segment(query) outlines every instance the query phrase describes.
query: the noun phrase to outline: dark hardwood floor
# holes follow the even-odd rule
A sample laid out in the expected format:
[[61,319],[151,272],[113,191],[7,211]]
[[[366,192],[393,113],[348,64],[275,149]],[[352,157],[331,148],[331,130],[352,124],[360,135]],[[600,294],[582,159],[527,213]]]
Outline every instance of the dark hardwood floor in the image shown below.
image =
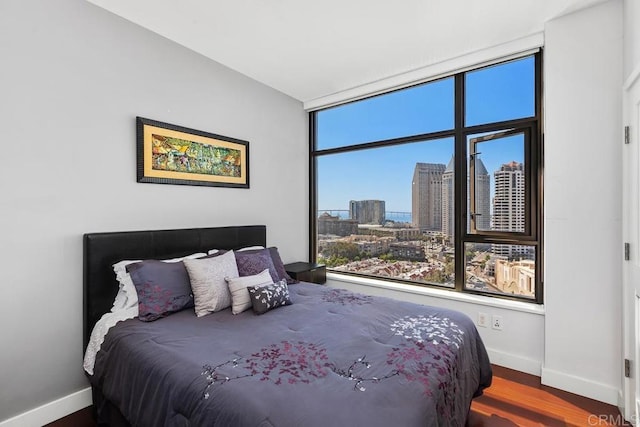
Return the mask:
[[541,385],[540,378],[535,376],[493,365],[494,375],[492,385],[489,389],[485,390],[484,395],[474,400],[468,422],[467,427],[534,427],[557,427],[574,426],[578,427],[631,426],[625,423],[617,407],[553,388]]
[[[630,424],[624,423],[616,407],[546,386],[541,385],[539,377],[493,365],[494,375],[492,386],[485,391],[484,395],[474,400],[468,422],[466,427],[581,427],[630,426]],[[52,423],[47,427],[95,427],[96,425],[91,416],[91,406]]]
[[92,411],[94,407],[90,406],[86,408],[69,415],[63,418],[46,425],[45,427],[97,427],[96,423],[93,419]]

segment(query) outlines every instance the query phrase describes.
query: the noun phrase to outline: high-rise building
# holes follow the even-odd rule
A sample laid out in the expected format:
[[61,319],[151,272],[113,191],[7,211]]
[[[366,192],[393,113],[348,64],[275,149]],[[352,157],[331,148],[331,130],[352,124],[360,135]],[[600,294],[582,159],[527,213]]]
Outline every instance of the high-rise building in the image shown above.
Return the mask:
[[475,159],[475,179],[474,183],[475,189],[475,202],[474,213],[476,214],[475,221],[476,230],[486,231],[491,230],[491,209],[490,186],[490,175],[481,159],[477,156]]
[[454,168],[454,157],[452,156],[442,176],[442,233],[447,236],[449,242],[453,242],[455,231],[455,201]]
[[445,168],[445,164],[420,163],[416,163],[412,183],[412,216],[413,226],[423,230],[442,231],[442,179]]
[[385,220],[385,201],[379,200],[366,200],[356,201],[352,200],[350,203],[350,217],[352,220],[356,220],[361,224],[384,224]]
[[[479,230],[490,230],[491,225],[490,184],[490,176],[484,164],[481,159],[477,158],[475,168],[475,198],[476,228]],[[452,157],[443,174],[442,179],[442,232],[447,236],[449,241],[453,242],[455,232],[455,197],[454,174],[454,158]],[[467,201],[468,205],[470,201],[468,197]]]
[[[502,165],[499,170],[494,172],[495,186],[495,191],[493,203],[493,230],[500,231],[523,232],[525,225],[525,185],[523,164],[518,162],[513,161]],[[493,245],[492,249],[495,254],[510,258],[514,258],[520,255],[524,255],[528,250],[527,246],[507,245]]]

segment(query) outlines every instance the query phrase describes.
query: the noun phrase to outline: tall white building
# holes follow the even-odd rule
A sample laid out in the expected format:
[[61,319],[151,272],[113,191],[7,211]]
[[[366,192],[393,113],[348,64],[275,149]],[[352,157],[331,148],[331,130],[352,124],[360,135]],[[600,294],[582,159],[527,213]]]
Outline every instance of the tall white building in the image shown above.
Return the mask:
[[[523,164],[513,161],[502,165],[499,170],[494,172],[495,186],[495,193],[493,203],[493,230],[500,231],[524,232],[525,228],[525,185]],[[526,254],[528,247],[524,246],[508,245],[493,245],[493,252],[497,255],[512,258]]]
[[450,243],[452,243],[454,238],[455,230],[455,191],[454,168],[454,158],[453,155],[445,170],[442,177],[442,231],[444,235],[446,235]]
[[445,164],[420,163],[416,163],[412,183],[412,216],[413,226],[422,229],[420,230],[442,231],[442,180],[445,169]]

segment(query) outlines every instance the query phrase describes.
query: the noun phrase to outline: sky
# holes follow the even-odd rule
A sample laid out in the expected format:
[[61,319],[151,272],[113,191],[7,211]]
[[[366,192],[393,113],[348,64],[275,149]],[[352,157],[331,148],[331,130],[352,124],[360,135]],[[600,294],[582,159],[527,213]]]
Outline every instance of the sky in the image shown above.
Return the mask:
[[[450,77],[388,94],[320,111],[317,116],[317,146],[318,150],[452,129],[454,124],[454,78]],[[415,164],[419,162],[448,164],[452,157],[454,148],[453,137],[436,140],[318,157],[318,210],[348,209],[350,200],[378,199],[386,201],[386,211],[411,212],[411,185]],[[465,124],[473,125],[534,116],[534,57],[522,59],[466,73],[466,105]],[[523,160],[523,136],[518,135],[481,143],[481,157],[490,175],[504,163]]]

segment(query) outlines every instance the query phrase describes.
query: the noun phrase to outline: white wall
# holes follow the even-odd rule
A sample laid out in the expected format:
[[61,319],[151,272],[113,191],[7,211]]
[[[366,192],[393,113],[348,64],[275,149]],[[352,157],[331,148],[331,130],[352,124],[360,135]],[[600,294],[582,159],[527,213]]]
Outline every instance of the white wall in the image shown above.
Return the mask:
[[[0,314],[0,421],[88,387],[82,368],[82,234],[86,232],[254,224],[267,224],[269,243],[278,246],[285,262],[303,257],[308,251],[307,117],[301,103],[81,0],[3,0],[0,4],[0,103],[2,159],[0,169],[0,214],[2,229],[0,264],[2,275]],[[135,122],[136,115],[250,141],[250,190],[136,183]]]
[[640,67],[640,1],[636,0],[624,0],[623,6],[624,10],[624,74],[625,80],[636,68]]
[[621,155],[622,151],[621,116],[622,60],[622,2],[615,0],[549,22],[545,28],[545,59],[544,74],[545,96],[545,299],[546,309],[545,336],[545,355],[542,376],[543,383],[614,404],[621,386],[620,379],[622,353],[621,332],[621,264],[622,254],[621,227]]

